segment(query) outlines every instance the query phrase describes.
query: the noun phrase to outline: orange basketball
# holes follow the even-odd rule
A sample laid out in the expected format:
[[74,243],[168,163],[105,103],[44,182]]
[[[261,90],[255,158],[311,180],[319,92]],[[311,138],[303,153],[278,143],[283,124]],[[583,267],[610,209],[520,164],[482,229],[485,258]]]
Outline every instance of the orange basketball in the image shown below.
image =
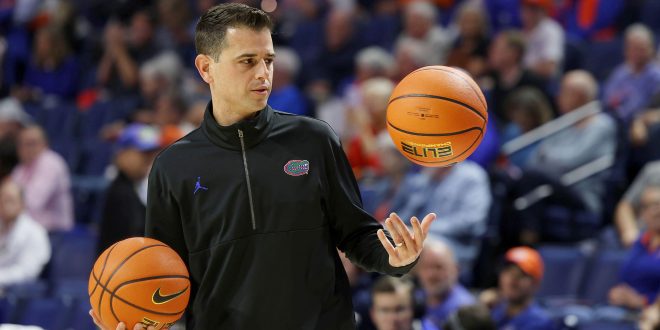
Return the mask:
[[391,138],[401,153],[413,162],[425,166],[437,167],[452,165],[465,159],[478,147],[485,133],[488,118],[486,101],[479,87],[470,76],[459,70],[443,66],[427,66],[414,71],[401,80],[392,92],[387,109],[387,127]]
[[120,320],[126,324],[128,329],[132,329],[137,322],[152,325],[157,329],[170,325],[179,319],[185,311],[190,295],[190,287],[189,274],[184,263],[176,252],[163,243],[150,238],[134,237],[116,243],[104,251],[96,261],[90,276],[88,289],[91,305],[98,318],[107,329],[115,329]]

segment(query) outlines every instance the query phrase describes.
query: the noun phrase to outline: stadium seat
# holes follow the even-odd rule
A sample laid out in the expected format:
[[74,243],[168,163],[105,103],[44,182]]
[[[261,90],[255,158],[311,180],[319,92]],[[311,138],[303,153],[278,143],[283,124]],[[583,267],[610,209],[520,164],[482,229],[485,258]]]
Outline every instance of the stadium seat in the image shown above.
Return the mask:
[[96,251],[96,241],[89,231],[85,229],[77,228],[71,231],[52,235],[53,239],[51,242],[53,252],[50,264],[50,268],[49,277],[52,282],[57,282],[63,279],[87,279],[95,259]]
[[77,299],[86,300],[89,298],[88,291],[88,278],[63,279],[53,283],[53,287],[52,290],[53,296],[60,297],[64,297],[72,299]]
[[542,257],[545,265],[545,270],[544,277],[537,295],[540,298],[560,297],[575,298],[579,295],[579,289],[586,269],[588,257],[585,252],[574,246],[542,246],[538,250]]
[[48,286],[46,282],[41,280],[11,285],[4,289],[4,294],[8,296],[13,296],[19,298],[36,298],[45,296],[47,294]]
[[597,320],[581,324],[579,327],[580,330],[638,330],[636,323],[632,321],[619,321],[615,322],[606,320]]
[[95,330],[97,329],[88,313],[91,308],[88,300],[81,300],[73,309],[73,314],[70,321],[64,329],[79,330]]
[[619,282],[619,270],[627,255],[626,250],[605,250],[596,255],[588,273],[584,280],[581,290],[581,297],[592,304],[606,304],[609,290]]
[[66,324],[70,318],[75,303],[71,299],[51,298],[36,298],[34,299],[29,299],[25,301],[19,317],[15,322],[16,324],[25,325],[32,325],[39,326],[45,329],[52,330],[60,330],[65,329]]

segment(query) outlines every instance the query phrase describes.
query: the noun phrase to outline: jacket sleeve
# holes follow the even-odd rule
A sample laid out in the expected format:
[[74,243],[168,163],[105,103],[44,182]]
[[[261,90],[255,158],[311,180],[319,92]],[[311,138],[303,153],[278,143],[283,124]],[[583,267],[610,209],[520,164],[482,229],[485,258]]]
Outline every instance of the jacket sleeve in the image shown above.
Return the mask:
[[156,159],[149,176],[148,185],[146,220],[145,236],[158,240],[166,244],[177,252],[185,263],[188,264],[188,253],[185,241],[178,204],[171,189],[166,178],[165,173],[159,164],[159,159]]
[[[373,271],[395,276],[400,276],[405,274],[416,264],[417,260],[409,265],[401,267],[392,267],[389,263],[389,256],[377,236],[377,230],[383,227],[362,208],[362,203],[357,183],[338,138],[329,128],[329,150],[325,156],[325,166],[328,198],[326,207],[333,236],[339,249],[344,252],[352,262],[368,271]],[[387,235],[388,239],[392,241],[391,237]]]

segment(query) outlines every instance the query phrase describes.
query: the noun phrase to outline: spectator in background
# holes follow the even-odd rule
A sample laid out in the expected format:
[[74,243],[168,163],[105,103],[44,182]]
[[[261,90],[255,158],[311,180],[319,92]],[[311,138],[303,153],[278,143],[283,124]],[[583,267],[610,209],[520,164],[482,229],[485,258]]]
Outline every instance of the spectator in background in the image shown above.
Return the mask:
[[362,197],[364,209],[371,214],[377,219],[385,219],[392,208],[392,202],[402,197],[400,187],[410,173],[411,163],[408,159],[404,157],[396,147],[388,134],[381,134],[377,137],[378,153],[380,156],[380,163],[382,170],[380,173],[373,173],[365,175],[360,182],[360,189]]
[[436,7],[432,4],[423,0],[418,0],[408,3],[405,7],[403,16],[404,24],[404,29],[396,41],[395,48],[400,48],[399,43],[406,42],[414,42],[420,45],[427,60],[430,65],[445,65],[451,45],[451,39],[448,32],[436,24],[438,15]]
[[415,274],[419,280],[421,286],[426,308],[423,321],[425,325],[432,325],[440,329],[446,322],[450,315],[463,306],[470,305],[476,303],[475,298],[458,282],[459,272],[459,267],[453,251],[448,245],[441,241],[437,240],[427,240],[415,270]]
[[414,319],[413,302],[413,284],[398,278],[387,276],[383,276],[373,284],[372,292],[372,306],[370,312],[371,318],[377,330],[437,330],[437,328],[431,325],[420,326]]
[[653,61],[655,49],[653,33],[645,26],[641,24],[633,24],[626,29],[625,34],[624,54],[625,62],[619,65],[610,76],[605,85],[603,98],[607,107],[613,110],[622,121],[627,124],[631,122],[638,112],[647,107],[654,94],[660,91],[660,68],[657,63]]
[[65,161],[55,152],[49,149],[45,133],[39,126],[33,125],[25,128],[19,133],[17,148],[20,163],[13,170],[11,177],[23,189],[27,213],[49,231],[68,230],[72,228],[74,223],[73,214],[73,206],[69,170]]
[[13,169],[18,163],[18,157],[16,147],[18,136],[20,132],[23,128],[31,123],[31,117],[23,111],[22,105],[15,98],[6,98],[0,102],[0,181],[10,175]]
[[521,16],[523,31],[527,45],[527,50],[524,57],[524,63],[525,67],[541,77],[547,79],[551,79],[555,77],[559,74],[564,54],[564,29],[555,21],[549,17],[549,13],[553,10],[553,4],[552,0],[522,0]]
[[615,216],[615,222],[622,245],[627,248],[631,246],[638,238],[643,224],[640,223],[639,218],[634,211],[639,208],[641,194],[644,189],[650,186],[660,185],[660,161],[647,163],[637,176],[617,205]]
[[12,180],[4,180],[0,185],[0,289],[11,285],[35,280],[49,260],[51,255],[51,249],[48,236],[45,229],[24,212],[24,203],[21,190]]
[[325,22],[324,46],[322,51],[315,60],[312,70],[316,72],[316,76],[330,82],[333,91],[341,91],[342,84],[347,83],[343,80],[353,75],[354,57],[362,46],[359,35],[356,32],[356,14],[353,8],[333,8],[327,15]]
[[307,106],[307,102],[303,94],[296,85],[296,81],[300,66],[300,60],[295,52],[289,48],[278,48],[274,49],[277,55],[274,61],[274,78],[271,95],[268,102],[270,106],[277,110],[285,111],[299,115],[310,115],[309,110]]
[[523,67],[522,61],[526,51],[526,44],[523,36],[520,32],[513,30],[507,30],[499,33],[495,38],[489,50],[489,62],[493,84],[489,107],[489,112],[495,114],[495,121],[502,127],[509,123],[511,119],[508,115],[505,105],[506,100],[511,93],[515,90],[522,87],[530,87],[538,89],[540,91],[545,92],[545,82],[540,77]]
[[644,309],[640,317],[638,324],[639,330],[660,330],[660,302],[656,301],[655,303],[651,305]]
[[603,40],[609,40],[615,37],[621,14],[623,14],[626,0],[609,0],[605,2],[597,1],[590,2],[575,0],[564,1],[561,16],[563,19],[567,35],[573,38],[586,41]]
[[490,45],[488,23],[483,8],[480,4],[468,1],[461,6],[458,12],[457,17],[458,35],[448,56],[446,66],[453,66],[462,68],[477,81],[486,73],[487,67],[488,46]]
[[395,85],[389,79],[383,78],[373,78],[364,82],[360,87],[362,98],[362,104],[357,108],[349,110],[349,121],[353,126],[352,131],[356,134],[350,140],[346,147],[346,154],[358,181],[367,171],[379,173],[381,171],[380,156],[377,142],[379,134],[387,134],[386,125],[386,112],[389,98]]
[[498,329],[503,330],[551,330],[556,328],[552,320],[547,314],[534,300],[534,296],[543,278],[544,268],[543,260],[537,251],[528,247],[518,247],[508,250],[505,256],[505,267],[500,271],[498,290],[490,289],[483,292],[480,296],[481,302],[492,308],[492,316]]
[[193,33],[194,30],[192,25],[191,12],[188,1],[184,0],[157,0],[155,3],[158,14],[160,24],[160,28],[156,31],[155,37],[158,45],[160,45],[165,49],[173,51],[179,56],[179,60],[183,63],[193,63],[196,54],[194,46]]
[[442,329],[443,330],[496,330],[496,327],[490,315],[489,311],[485,306],[479,305],[470,305],[461,307],[451,314]]
[[658,257],[660,250],[660,185],[652,185],[647,187],[642,191],[639,206],[640,218],[645,222],[646,229],[630,249],[627,259],[620,270],[621,283],[616,286],[609,291],[609,300],[610,304],[633,309],[641,309],[656,301],[660,288],[660,261]]
[[70,46],[65,41],[63,33],[56,26],[48,25],[39,29],[35,35],[31,58],[27,66],[22,87],[15,91],[14,95],[22,101],[41,101],[44,95],[55,96],[65,100],[72,100],[76,95],[79,88],[79,64],[77,58],[71,53]]
[[376,46],[370,46],[359,51],[355,60],[355,77],[352,83],[346,89],[343,94],[343,98],[346,104],[350,107],[355,107],[360,105],[363,101],[360,89],[362,83],[372,78],[385,78],[392,79],[396,73],[396,65],[394,57],[384,49]]
[[146,183],[148,174],[156,154],[160,147],[160,136],[158,130],[153,127],[142,124],[131,124],[124,129],[116,144],[118,150],[113,159],[118,172],[107,190],[99,230],[99,235],[97,251],[98,256],[107,248],[116,242],[123,239],[136,236],[144,236],[146,209]]
[[100,85],[106,87],[114,94],[120,94],[133,93],[139,82],[139,66],[143,63],[157,54],[159,49],[154,40],[154,20],[147,10],[137,12],[131,17],[128,29],[124,28],[119,22],[109,22],[106,26],[104,36],[104,45],[103,54],[98,64],[97,73],[97,80]]
[[410,73],[422,67],[433,64],[425,51],[424,46],[420,43],[409,39],[405,39],[396,43],[394,52],[397,68],[397,73],[394,78],[399,81]]
[[[512,121],[504,128],[503,137],[503,143],[510,141],[544,124],[552,119],[552,112],[551,107],[546,98],[538,89],[530,87],[521,87],[510,94],[505,102],[506,116]],[[509,161],[514,165],[520,168],[524,168],[527,164],[529,157],[534,153],[540,142],[536,142],[524,148],[509,156]]]
[[158,98],[162,94],[174,93],[180,85],[183,70],[183,66],[179,58],[173,53],[168,51],[160,54],[144,63],[140,68],[140,90],[142,101],[142,106],[146,108],[153,108]]
[[472,263],[476,257],[479,249],[481,235],[485,232],[486,222],[492,199],[489,179],[485,170],[474,162],[467,160],[449,167],[431,168],[425,168],[419,173],[410,177],[403,183],[397,200],[393,201],[392,208],[400,210],[399,215],[405,219],[429,212],[434,212],[443,220],[432,224],[428,236],[447,241],[457,255],[460,266],[466,269],[470,269]]
[[[604,113],[598,113],[582,120],[563,130],[543,140],[529,160],[527,168],[537,170],[555,179],[560,180],[561,176],[581,166],[605,156],[614,156],[617,139],[617,129],[616,124],[610,116]],[[561,115],[569,113],[597,99],[598,91],[598,85],[594,78],[587,71],[577,70],[566,73],[562,80],[557,102]],[[572,186],[592,213],[599,215],[603,207],[602,202],[605,192],[605,181],[607,177],[607,171],[603,171],[581,181]],[[592,106],[600,106],[598,103]]]

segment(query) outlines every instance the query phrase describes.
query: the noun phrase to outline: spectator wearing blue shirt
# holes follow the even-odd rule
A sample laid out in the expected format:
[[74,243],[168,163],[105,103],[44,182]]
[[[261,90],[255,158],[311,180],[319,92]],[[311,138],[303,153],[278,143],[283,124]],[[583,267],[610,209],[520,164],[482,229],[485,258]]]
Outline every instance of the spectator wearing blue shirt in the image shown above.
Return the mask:
[[23,82],[25,87],[17,96],[23,100],[29,100],[38,99],[42,95],[52,95],[64,99],[73,99],[76,95],[79,88],[78,84],[79,64],[75,56],[71,54],[69,47],[66,43],[62,32],[56,25],[49,25],[38,30],[35,38],[32,58],[28,64]]
[[459,269],[454,253],[448,245],[441,241],[437,240],[427,239],[427,240],[415,270],[423,291],[423,296],[426,303],[426,311],[424,319],[424,324],[431,325],[441,328],[446,321],[448,317],[460,307],[476,303],[476,299],[463,286],[458,283]]
[[309,115],[309,110],[304,95],[295,84],[300,65],[300,60],[298,56],[292,49],[286,48],[275,48],[277,56],[274,63],[274,77],[272,89],[268,102],[271,107],[278,110],[285,111],[299,115]]
[[632,247],[620,271],[621,283],[610,290],[608,299],[611,304],[633,309],[641,309],[655,301],[660,290],[660,185],[650,185],[644,189],[640,199],[639,208],[639,213],[646,226],[646,230],[635,243]]
[[603,98],[606,105],[616,113],[624,122],[628,123],[641,111],[646,108],[652,99],[653,95],[660,90],[660,66],[653,61],[655,51],[653,33],[645,26],[641,24],[634,24],[626,29],[624,51],[625,62],[619,65],[610,76],[605,85]]
[[481,294],[480,300],[487,305],[493,307],[491,312],[498,329],[503,330],[551,330],[556,329],[556,325],[543,309],[534,301],[534,296],[543,277],[544,267],[540,254],[534,249],[527,247],[517,247],[509,250],[504,257],[506,263],[499,276],[499,293],[493,289],[487,290]]

